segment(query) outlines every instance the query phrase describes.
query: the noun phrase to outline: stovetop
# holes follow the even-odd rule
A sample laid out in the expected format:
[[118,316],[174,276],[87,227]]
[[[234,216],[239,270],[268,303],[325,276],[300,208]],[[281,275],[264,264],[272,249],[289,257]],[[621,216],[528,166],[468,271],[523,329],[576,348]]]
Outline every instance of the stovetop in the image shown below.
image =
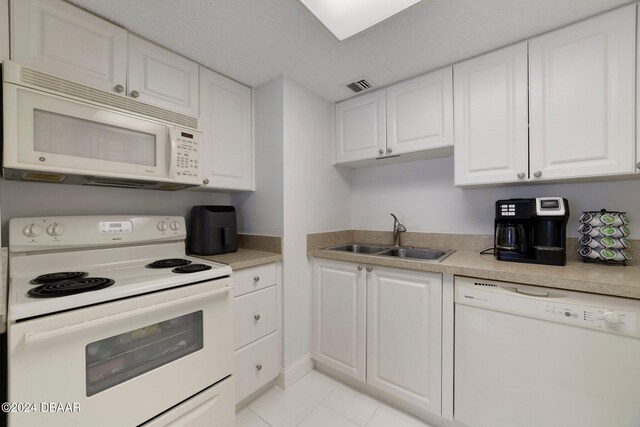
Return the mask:
[[77,216],[14,218],[9,221],[9,271],[8,322],[40,316],[162,290],[211,280],[232,274],[229,266],[185,256],[186,225],[183,217],[171,216]]

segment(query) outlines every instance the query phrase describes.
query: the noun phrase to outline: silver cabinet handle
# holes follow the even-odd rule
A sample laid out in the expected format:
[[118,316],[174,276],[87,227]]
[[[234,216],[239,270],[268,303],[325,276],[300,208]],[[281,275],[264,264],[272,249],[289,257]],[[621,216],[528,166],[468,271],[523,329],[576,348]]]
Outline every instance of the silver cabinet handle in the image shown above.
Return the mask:
[[371,266],[367,266],[366,270],[367,272],[371,272],[373,268]]
[[257,370],[260,371],[261,371],[263,366],[261,364],[257,364],[256,367]]
[[379,155],[380,155],[384,154],[384,150],[383,149],[379,149],[379,152],[378,150]]
[[255,281],[253,282],[259,282],[260,280],[260,276],[255,276],[253,280]]
[[636,168],[640,169],[640,162],[639,162],[637,163],[636,164]]
[[534,174],[535,177],[538,178],[542,176],[542,172],[540,171],[536,171]]
[[362,271],[363,267],[362,265],[358,265],[357,268],[358,271]]
[[523,172],[520,173],[518,173],[517,176],[519,179],[524,179],[525,177],[525,173]]
[[256,321],[260,320],[261,317],[260,314],[256,314],[255,316],[254,314],[254,318]]
[[210,181],[208,180],[210,179],[206,178],[203,180],[203,185],[208,185]]
[[387,153],[392,153],[392,148],[390,147],[388,148],[387,149]]
[[130,92],[130,95],[134,98],[138,98],[140,95],[140,93],[136,90],[134,90]]
[[119,84],[114,87],[115,92],[120,93],[124,92],[125,89],[123,85],[122,85]]

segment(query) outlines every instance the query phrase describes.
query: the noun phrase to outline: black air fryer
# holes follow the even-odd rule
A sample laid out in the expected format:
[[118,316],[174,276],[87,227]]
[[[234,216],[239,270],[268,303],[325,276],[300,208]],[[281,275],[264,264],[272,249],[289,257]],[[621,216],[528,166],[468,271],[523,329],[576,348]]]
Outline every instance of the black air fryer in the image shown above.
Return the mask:
[[201,255],[215,255],[237,251],[237,229],[236,212],[234,206],[193,206],[191,213],[189,240],[189,251],[194,254]]

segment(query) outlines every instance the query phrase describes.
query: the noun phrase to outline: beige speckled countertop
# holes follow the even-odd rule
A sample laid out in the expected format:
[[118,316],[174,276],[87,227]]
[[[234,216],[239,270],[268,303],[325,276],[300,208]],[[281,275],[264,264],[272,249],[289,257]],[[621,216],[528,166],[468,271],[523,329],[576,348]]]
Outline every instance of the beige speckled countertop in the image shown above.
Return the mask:
[[[640,265],[634,263],[625,267],[621,266],[590,264],[585,263],[573,256],[568,257],[566,266],[554,266],[498,261],[490,254],[481,256],[472,243],[463,249],[459,249],[441,263],[434,263],[389,257],[368,255],[314,248],[315,241],[325,243],[331,240],[328,232],[322,236],[308,235],[309,248],[308,254],[313,257],[419,270],[444,273],[534,285],[640,299]],[[335,239],[327,245],[339,244],[350,236],[343,234],[348,232],[339,232],[342,234],[335,233]],[[486,237],[480,237],[481,241],[479,247],[486,243]],[[362,238],[352,240],[365,243]],[[425,244],[426,247],[439,247]]]
[[229,265],[233,271],[273,262],[277,262],[282,260],[282,238],[278,236],[264,236],[260,235],[238,234],[238,244],[239,248],[237,252],[208,256],[198,255],[192,254],[192,256],[204,259]]
[[192,256],[204,259],[229,265],[234,271],[237,270],[274,262],[282,261],[282,255],[278,253],[261,251],[243,248],[239,248],[237,252],[223,254],[210,256],[192,255]]

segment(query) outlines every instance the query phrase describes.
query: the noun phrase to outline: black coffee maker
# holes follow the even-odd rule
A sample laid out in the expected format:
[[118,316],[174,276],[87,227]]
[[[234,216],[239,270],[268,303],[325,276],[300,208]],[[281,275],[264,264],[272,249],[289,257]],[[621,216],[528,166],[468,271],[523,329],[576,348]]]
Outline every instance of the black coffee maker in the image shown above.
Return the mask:
[[543,197],[541,198],[498,200],[495,205],[494,240],[494,250],[495,256],[498,260],[518,262],[557,265],[566,265],[566,227],[569,216],[569,206],[566,198],[556,197]]

